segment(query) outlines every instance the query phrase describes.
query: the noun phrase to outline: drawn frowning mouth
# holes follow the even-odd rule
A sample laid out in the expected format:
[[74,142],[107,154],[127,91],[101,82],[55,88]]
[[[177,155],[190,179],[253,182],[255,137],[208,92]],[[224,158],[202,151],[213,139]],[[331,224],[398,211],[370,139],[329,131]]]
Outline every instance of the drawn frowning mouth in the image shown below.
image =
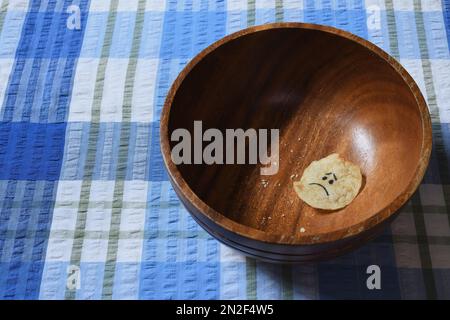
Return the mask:
[[323,188],[327,196],[329,196],[329,194],[326,188],[326,186],[325,188],[322,184],[318,183],[309,183],[309,185],[317,185]]

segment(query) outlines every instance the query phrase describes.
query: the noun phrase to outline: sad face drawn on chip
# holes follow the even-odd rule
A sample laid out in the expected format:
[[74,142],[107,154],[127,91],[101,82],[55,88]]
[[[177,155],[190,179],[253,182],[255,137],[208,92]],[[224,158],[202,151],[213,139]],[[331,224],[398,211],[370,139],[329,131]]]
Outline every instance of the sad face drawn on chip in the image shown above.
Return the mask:
[[294,182],[294,188],[298,196],[309,205],[315,208],[331,210],[335,210],[347,206],[356,196],[360,189],[362,181],[362,176],[359,167],[352,163],[344,160],[337,154],[332,154],[317,161],[313,161],[304,171],[300,181]]
[[[325,174],[322,178],[322,180],[326,181],[324,183],[328,182],[331,186],[336,180],[337,182],[337,178],[336,175],[332,172],[328,172],[330,173],[325,173]],[[325,186],[320,183],[316,183],[312,182],[314,183],[309,183],[309,185],[316,185],[323,188],[327,196],[329,196],[329,193],[326,186]],[[329,176],[331,177],[328,177]]]

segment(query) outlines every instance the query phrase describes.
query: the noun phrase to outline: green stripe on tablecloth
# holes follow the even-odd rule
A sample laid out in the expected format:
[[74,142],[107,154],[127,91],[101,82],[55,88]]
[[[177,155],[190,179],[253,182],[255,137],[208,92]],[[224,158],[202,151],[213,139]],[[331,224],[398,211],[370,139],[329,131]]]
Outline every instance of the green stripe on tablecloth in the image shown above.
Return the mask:
[[[417,234],[422,235],[422,237],[418,237],[418,244],[424,282],[426,293],[428,299],[436,299],[437,296],[434,275],[432,268],[432,262],[429,247],[428,235],[427,234],[422,206],[419,190],[412,196],[411,201],[413,205],[413,210],[412,210]],[[436,105],[436,101],[434,92],[434,88],[430,88],[430,81],[433,81],[430,65],[426,66],[426,62],[424,65],[424,59],[428,59],[428,51],[422,14],[420,6],[418,8],[416,1],[414,5],[416,29],[417,29],[418,41],[421,53],[423,73],[426,85],[426,89],[428,101],[428,105],[431,113],[431,117],[433,121],[439,121],[439,114]]]
[[414,0],[414,6],[416,26],[419,46],[420,54],[422,61],[422,66],[424,77],[425,85],[427,96],[427,101],[430,111],[433,123],[440,123],[439,110],[437,106],[437,103],[433,79],[431,64],[429,57],[426,33],[420,1]]
[[[168,201],[161,201],[156,203],[150,204],[145,201],[122,201],[122,209],[145,209],[153,207],[164,209],[181,206],[180,202]],[[430,214],[448,214],[446,205],[422,205],[418,206],[408,202],[401,210],[404,212],[410,212],[418,207],[425,215]],[[66,208],[78,209],[80,201],[52,201],[52,207],[57,208]],[[104,209],[113,209],[113,201],[97,201],[93,200],[88,203],[87,208],[98,208],[101,204]],[[41,209],[44,204],[48,204],[50,202],[38,201],[34,201],[26,208],[33,209]],[[13,201],[7,203],[10,204],[9,208],[14,209],[19,209],[23,207],[23,201]],[[0,201],[0,208],[3,204],[3,201]],[[448,186],[444,186],[449,190]]]
[[292,271],[292,267],[289,265],[283,265],[281,266],[282,278],[282,299],[287,300],[292,300],[293,298],[293,286]]
[[396,28],[396,22],[395,13],[392,0],[385,0],[386,14],[387,22],[389,33],[390,55],[396,58],[397,59],[399,59],[400,54],[399,53],[398,42]]
[[[419,192],[418,191],[410,198],[413,205],[412,211],[417,232],[422,235],[426,235],[420,239],[425,241],[420,241],[418,240],[419,252],[422,270],[427,297],[430,299],[436,298],[436,291],[431,259],[428,242],[427,240],[425,224],[421,201]],[[397,28],[395,14],[392,0],[385,0],[386,10],[388,25],[390,44],[390,49],[391,53],[397,60],[400,58],[398,45]],[[417,20],[417,14],[416,16],[416,25],[419,32],[421,28]],[[392,235],[394,243],[398,241],[395,235]],[[421,41],[419,36],[419,45]]]
[[255,0],[248,0],[247,5],[247,25],[248,27],[253,26],[255,25],[256,15],[256,9]]
[[[423,18],[422,8],[420,0],[414,0],[414,7],[417,30],[417,35],[419,39],[419,46],[425,83],[425,87],[427,94],[428,105],[430,108],[433,125],[433,138],[435,142],[435,152],[439,165],[439,173],[442,182],[450,181],[449,170],[449,160],[446,153],[444,141],[443,142],[442,124],[440,120],[439,108],[437,102],[435,89],[433,79],[434,81],[433,72],[431,66],[431,61],[429,57],[427,42],[427,38],[425,30],[425,24]],[[450,202],[450,186],[446,184],[442,184],[445,205],[447,214],[449,214]],[[450,215],[449,216],[449,225],[450,223]]]
[[[447,214],[447,208],[446,206],[436,205],[421,205],[420,207],[422,210],[424,214]],[[412,203],[408,203],[408,204],[404,206],[402,210],[406,211],[407,212],[412,212],[413,209],[416,209],[417,206],[416,205]]]
[[[433,272],[432,267],[431,255],[430,254],[428,237],[426,229],[423,211],[421,207],[421,203],[420,192],[416,191],[412,196],[411,201],[414,204],[413,211],[412,210],[416,230],[416,234],[421,236],[417,236],[417,240],[422,270],[427,297],[429,299],[436,299],[436,292],[435,281]],[[398,242],[398,240],[393,235],[394,241]]]
[[118,162],[116,172],[116,177],[113,200],[112,214],[110,228],[106,263],[105,267],[102,296],[103,299],[111,299],[112,297],[117,255],[120,230],[120,226],[123,203],[124,181],[126,173],[128,158],[130,134],[131,109],[136,69],[145,15],[145,10],[146,0],[140,0],[138,6],[133,35],[132,47],[126,74],[125,89],[123,101],[120,141],[118,156]]
[[[449,171],[449,160],[447,156],[443,139],[442,125],[440,119],[440,112],[438,107],[431,63],[428,50],[426,34],[422,10],[421,7],[421,1],[415,0],[414,2],[415,16],[419,41],[419,46],[422,62],[428,105],[431,113],[434,144],[439,166],[439,172],[442,183],[450,180]],[[450,208],[450,186],[446,184],[442,184],[445,205],[445,209],[441,211],[449,216],[449,225],[450,223],[450,214],[448,209]]]
[[275,5],[275,21],[278,22],[282,22],[284,18],[283,1],[284,0],[276,0]]
[[[428,51],[426,33],[422,9],[420,0],[414,0],[414,7],[416,24],[419,43],[419,47],[422,61],[422,65],[427,95],[427,99],[431,114],[433,125],[433,137],[435,140],[435,146],[438,146],[435,151],[439,165],[439,170],[441,181],[448,181],[450,177],[449,176],[448,160],[444,147],[445,145],[442,139],[443,133],[442,134],[439,109],[437,104],[436,93],[433,80],[434,80],[432,71],[431,62]],[[443,190],[444,200],[447,208],[450,208],[450,196],[448,188],[443,185]],[[432,287],[433,291],[430,298],[434,299],[438,298],[436,292],[435,283],[433,282]],[[450,225],[450,213],[447,217]],[[428,271],[433,275],[433,270]]]
[[[209,239],[212,237],[205,231],[201,230],[183,231],[164,230],[126,231],[121,230],[118,235],[119,239],[130,239],[141,240],[150,238],[153,239],[167,239],[168,236],[176,237],[178,239]],[[438,235],[434,236],[426,235],[421,235],[419,230],[416,235],[400,234],[395,234],[396,243],[414,244],[414,245],[427,240],[429,244],[438,245],[450,246],[450,235]],[[57,229],[51,231],[49,238],[61,240],[70,240],[74,238],[75,231],[71,229]],[[84,239],[108,240],[110,233],[107,231],[99,231],[85,230]],[[285,283],[282,284],[287,296],[289,296],[290,287],[289,282],[293,274],[289,274],[290,266],[286,265],[286,272],[283,276]],[[381,235],[372,241],[373,243],[386,244],[392,243],[392,239],[388,236]],[[28,229],[23,235],[23,239],[34,239],[35,235],[38,230],[32,229]],[[16,234],[16,230],[8,230],[3,233],[5,239],[15,239]],[[283,269],[281,272],[285,272]]]
[[256,267],[256,263],[255,259],[246,257],[246,287],[247,299],[251,299],[253,300],[257,299],[257,286]]
[[[431,113],[433,125],[433,135],[435,150],[434,150],[438,160],[440,177],[442,182],[446,182],[450,180],[449,170],[449,160],[445,148],[445,144],[443,140],[442,125],[440,119],[440,112],[438,107],[432,69],[428,51],[426,33],[422,10],[421,7],[421,1],[415,0],[414,2],[415,16],[419,41],[419,47],[422,60],[422,65],[427,95],[427,100]],[[449,225],[450,223],[450,213],[448,209],[450,208],[450,185],[442,184],[444,198],[446,210],[444,211],[449,217]]]
[[[71,255],[70,264],[80,266],[81,255],[84,239],[86,222],[86,218],[90,195],[93,174],[95,163],[97,143],[99,132],[99,128],[100,112],[106,67],[110,50],[115,22],[117,13],[118,0],[112,0],[110,5],[105,35],[101,55],[97,72],[91,114],[91,124],[89,133],[87,154],[84,166],[84,171],[76,222],[75,232]],[[65,296],[66,299],[75,299],[75,290],[66,289]]]
[[[257,286],[256,279],[256,263],[254,259],[250,258],[246,258],[246,285],[247,299],[257,299],[256,284]],[[256,15],[256,9],[255,0],[248,0],[247,5],[247,26],[249,27],[255,25]]]
[[[179,207],[181,206],[179,202],[169,201],[161,201],[153,204],[149,204],[145,201],[122,201],[122,209],[146,209],[149,207],[153,207],[165,209],[173,207]],[[423,211],[424,214],[443,214],[447,215],[447,207],[444,205],[421,205],[420,207]],[[54,201],[52,206],[55,208],[67,208],[78,209],[80,201]],[[97,201],[93,200],[88,202],[88,208],[98,208],[100,204],[106,209],[113,209],[113,201]],[[50,202],[38,201],[34,201],[26,208],[35,209],[43,208],[42,205]],[[23,201],[13,201],[9,203],[11,209],[19,209],[23,207]],[[411,212],[417,206],[412,203],[407,203],[401,210],[405,212]],[[0,205],[1,207],[4,201],[0,201]]]
[[[396,242],[398,243],[411,244],[415,244],[422,243],[427,240],[429,244],[433,245],[437,245],[450,246],[450,236],[446,235],[447,236],[431,236],[426,234],[421,236],[421,231],[417,230],[417,235],[396,235]],[[388,243],[390,240],[382,236],[381,236],[374,240],[374,242],[379,243]]]
[[[433,123],[432,127],[433,129],[434,151],[438,160],[438,165],[439,173],[441,180],[446,182],[450,181],[449,166],[449,160],[447,156],[447,152],[445,149],[445,143],[443,138],[442,125],[441,123]],[[443,198],[444,198],[445,206],[439,206],[442,208],[438,213],[443,213],[447,215],[450,224],[450,184],[442,184]],[[433,209],[439,209],[438,207]]]
[[[423,73],[425,82],[425,87],[427,95],[427,101],[433,123],[440,123],[440,118],[439,111],[437,104],[432,72],[431,65],[429,58],[425,27],[424,23],[422,10],[420,1],[414,0],[414,7],[416,27],[422,64]],[[436,286],[434,277],[434,273],[432,269],[432,260],[429,251],[429,244],[425,226],[424,216],[421,210],[416,212],[413,211],[417,230],[419,234],[425,235],[423,241],[419,241],[419,251],[421,254],[421,260],[423,261],[422,251],[426,253],[425,266],[429,268],[424,270],[423,272],[428,299],[436,299],[437,297]],[[413,199],[413,204],[420,204],[420,196],[418,191]],[[435,127],[441,135],[441,127],[439,125]],[[442,164],[442,159],[439,159],[440,168]],[[415,199],[418,199],[418,203],[415,203]],[[446,203],[449,199],[445,199]]]
[[5,0],[4,4],[3,2],[0,8],[0,34],[2,33],[5,17],[7,13],[8,9],[9,1],[7,0]]

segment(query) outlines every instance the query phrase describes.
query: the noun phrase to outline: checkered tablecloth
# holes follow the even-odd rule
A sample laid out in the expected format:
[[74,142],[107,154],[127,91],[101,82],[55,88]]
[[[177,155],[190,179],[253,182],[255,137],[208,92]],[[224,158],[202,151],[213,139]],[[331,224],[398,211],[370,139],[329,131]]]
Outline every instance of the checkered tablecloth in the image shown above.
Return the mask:
[[[450,298],[450,52],[450,0],[215,0],[158,1],[154,0],[48,0],[42,1],[0,0],[0,299],[237,299],[424,298]],[[159,148],[159,122],[162,105],[171,83],[187,62],[203,48],[224,36],[245,27],[276,21],[300,21],[334,26],[354,33],[375,43],[399,60],[416,80],[427,100],[432,115],[434,145],[429,168],[419,189],[389,229],[377,239],[354,252],[328,262],[295,266],[270,265],[247,258],[220,244],[197,225],[182,206],[168,181]],[[368,290],[366,268],[375,264],[381,268],[381,290]]]

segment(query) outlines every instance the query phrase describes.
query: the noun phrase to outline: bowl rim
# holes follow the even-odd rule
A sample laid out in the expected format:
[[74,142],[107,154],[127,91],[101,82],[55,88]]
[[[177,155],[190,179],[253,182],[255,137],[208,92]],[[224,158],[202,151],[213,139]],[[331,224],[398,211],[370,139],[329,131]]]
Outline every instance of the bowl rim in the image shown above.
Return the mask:
[[[194,209],[226,230],[252,240],[281,245],[309,245],[326,243],[354,236],[383,222],[401,208],[417,189],[423,178],[430,159],[432,144],[432,130],[430,114],[425,100],[418,86],[412,77],[398,61],[376,45],[364,39],[349,32],[329,26],[298,22],[279,22],[249,27],[230,34],[211,44],[195,56],[181,71],[171,86],[164,103],[160,119],[160,144],[163,160],[171,182],[181,195]],[[405,190],[386,206],[369,218],[351,226],[320,234],[304,235],[300,233],[293,235],[284,235],[276,233],[271,233],[241,224],[227,217],[205,203],[196,195],[182,176],[177,166],[171,160],[171,154],[168,129],[170,110],[175,96],[181,84],[193,68],[205,57],[216,49],[224,44],[249,34],[274,29],[285,29],[287,28],[317,30],[345,38],[361,45],[387,62],[402,78],[414,96],[419,109],[422,125],[422,136],[420,156],[414,175]]]

